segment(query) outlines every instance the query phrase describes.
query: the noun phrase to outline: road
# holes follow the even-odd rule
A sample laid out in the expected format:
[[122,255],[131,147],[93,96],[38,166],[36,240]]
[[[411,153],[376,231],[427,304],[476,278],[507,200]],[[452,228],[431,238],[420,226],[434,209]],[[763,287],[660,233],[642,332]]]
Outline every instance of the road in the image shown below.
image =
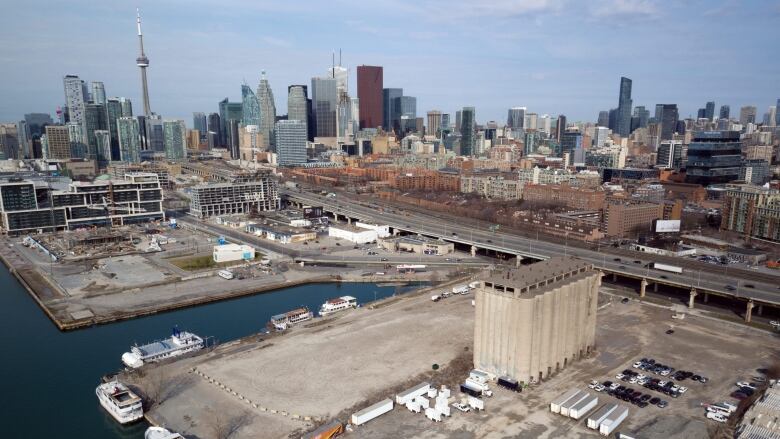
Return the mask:
[[468,224],[444,221],[440,218],[418,212],[408,212],[404,215],[388,210],[382,211],[353,201],[340,194],[338,199],[305,192],[282,191],[292,200],[315,206],[323,206],[324,210],[345,217],[386,225],[401,231],[420,234],[466,245],[530,258],[545,259],[555,256],[575,256],[588,261],[606,272],[639,279],[687,288],[694,288],[699,292],[713,293],[773,305],[780,305],[780,276],[776,282],[769,281],[766,275],[759,278],[751,273],[739,270],[727,270],[723,273],[713,273],[705,270],[685,269],[682,274],[649,269],[650,258],[628,258],[624,255],[609,254],[609,248],[605,247],[598,251],[527,238],[511,234],[477,229]]

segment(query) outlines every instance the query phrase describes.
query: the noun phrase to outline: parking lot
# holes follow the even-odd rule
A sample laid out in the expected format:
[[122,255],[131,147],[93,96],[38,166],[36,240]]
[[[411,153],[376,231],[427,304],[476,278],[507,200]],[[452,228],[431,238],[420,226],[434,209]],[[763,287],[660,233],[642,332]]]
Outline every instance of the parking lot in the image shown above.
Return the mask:
[[[617,299],[599,311],[597,326],[597,348],[593,356],[573,364],[549,380],[518,393],[493,385],[494,396],[485,399],[485,411],[464,413],[454,411],[451,417],[436,423],[402,409],[397,409],[359,428],[359,438],[413,437],[418,438],[590,438],[601,437],[597,432],[586,427],[586,416],[576,421],[549,412],[549,402],[571,388],[587,390],[599,396],[598,406],[617,402],[630,408],[629,416],[617,430],[643,437],[681,439],[706,439],[718,425],[716,421],[707,418],[704,404],[736,400],[728,396],[736,390],[735,383],[756,375],[758,369],[778,361],[780,352],[777,335],[718,320],[696,316],[687,316],[683,321],[670,318],[674,314],[670,309],[631,300],[624,304]],[[648,403],[644,407],[618,398],[617,392],[595,392],[587,387],[594,379],[601,385],[608,381],[640,394],[637,402]],[[644,358],[658,366],[658,371],[633,367]],[[615,377],[625,371],[631,372],[625,381]],[[645,374],[644,385],[638,383],[640,374]],[[662,408],[658,404],[662,400],[668,403]],[[696,375],[706,380],[693,380]],[[456,392],[454,397],[464,397]]]

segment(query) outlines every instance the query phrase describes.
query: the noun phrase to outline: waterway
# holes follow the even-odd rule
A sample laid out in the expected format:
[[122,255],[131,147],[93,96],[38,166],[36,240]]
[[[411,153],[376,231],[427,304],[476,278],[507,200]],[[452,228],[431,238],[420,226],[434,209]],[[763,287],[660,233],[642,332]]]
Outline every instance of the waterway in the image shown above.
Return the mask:
[[115,371],[121,367],[120,356],[135,342],[142,343],[166,337],[175,325],[221,342],[260,332],[271,316],[304,305],[315,311],[326,299],[343,295],[355,296],[360,304],[406,292],[417,286],[383,287],[372,284],[316,284],[300,286],[102,326],[64,333],[57,329],[4,267],[0,267],[0,377],[0,422],[3,438],[106,438],[141,439],[147,425],[139,424],[128,427],[120,427],[99,406],[94,391],[102,375]]

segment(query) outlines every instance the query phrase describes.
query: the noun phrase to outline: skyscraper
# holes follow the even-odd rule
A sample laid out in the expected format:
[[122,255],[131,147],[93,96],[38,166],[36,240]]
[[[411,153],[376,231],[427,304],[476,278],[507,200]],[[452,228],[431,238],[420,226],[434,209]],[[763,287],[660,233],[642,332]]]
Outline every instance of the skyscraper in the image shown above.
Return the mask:
[[245,126],[255,125],[259,127],[260,125],[261,112],[258,100],[253,90],[247,85],[242,85],[241,89],[242,95],[242,124]]
[[119,101],[121,105],[122,111],[122,117],[133,117],[132,103],[130,99],[128,98],[122,97],[118,97]]
[[609,111],[600,111],[598,116],[597,125],[603,127],[609,127]]
[[186,127],[183,120],[166,120],[161,124],[163,125],[164,141],[164,150],[166,159],[171,160],[181,160],[186,158],[186,148],[185,144],[186,136]]
[[308,118],[309,120],[307,97],[307,85],[290,85],[288,88],[288,120],[297,120],[302,122],[307,125],[307,134],[308,132]]
[[474,154],[475,150],[475,142],[476,138],[475,133],[475,107],[464,107],[461,111],[461,123],[460,127],[461,139],[461,155],[470,156]]
[[382,128],[386,131],[391,131],[393,128],[393,120],[400,119],[400,110],[395,107],[396,102],[397,104],[396,98],[403,96],[403,89],[399,88],[384,88],[382,92],[383,100],[382,106],[383,110]]
[[714,119],[715,103],[714,101],[710,101],[706,103],[704,117],[710,121]]
[[441,111],[437,110],[432,110],[427,112],[427,134],[439,137],[442,124],[442,115]]
[[657,150],[656,167],[668,169],[679,169],[682,165],[682,142],[678,140],[666,140],[661,142]]
[[642,128],[647,127],[649,120],[650,116],[650,112],[643,106],[638,106],[634,108],[634,115],[638,120],[636,128]]
[[242,120],[242,112],[243,104],[238,102],[237,103],[229,102],[227,97],[219,102],[219,117],[221,125],[220,130],[220,146],[227,146],[228,144],[229,120],[235,120],[239,122]]
[[630,133],[630,128],[632,104],[631,93],[632,83],[631,79],[625,77],[621,77],[619,96],[619,103],[617,111],[616,133],[626,138]]
[[281,120],[276,123],[275,130],[278,166],[295,166],[307,162],[307,154],[306,150],[307,144],[307,131],[306,122],[299,120]]
[[315,126],[315,136],[320,137],[336,137],[336,115],[337,99],[336,80],[332,78],[312,78],[312,109],[314,114]]
[[117,119],[123,117],[122,110],[122,104],[118,98],[109,98],[106,103],[106,120],[111,142],[111,156],[112,160],[118,160],[120,156],[119,147],[119,140],[117,126]]
[[450,114],[448,113],[443,113],[442,116],[441,123],[441,127],[443,131],[447,131],[451,130],[450,118]]
[[66,125],[68,131],[70,146],[70,158],[87,158],[87,147],[84,132],[83,124],[76,122],[67,122]]
[[[84,132],[85,142],[88,148],[87,158],[100,160],[97,142],[95,135],[95,131],[100,130],[107,130],[108,127],[106,121],[107,116],[105,106],[100,104],[94,104],[90,103],[85,105],[84,118]],[[105,157],[101,158],[106,162]]]
[[219,146],[223,146],[219,143],[222,136],[222,126],[220,116],[218,113],[210,113],[208,117],[208,121],[207,134],[206,138],[208,142],[209,150]]
[[[165,152],[164,128],[162,119],[154,116],[150,118],[145,118],[145,131],[146,141],[145,150],[155,152]],[[142,144],[142,152],[144,150]]]
[[563,135],[566,131],[567,120],[565,115],[559,115],[557,120],[556,127],[556,137],[555,137],[558,142],[562,142]]
[[706,186],[712,184],[728,183],[739,178],[742,158],[740,135],[739,131],[703,131],[694,133],[693,138],[687,149],[686,182]]
[[370,66],[362,65],[357,67],[357,92],[359,100],[360,126],[361,129],[379,127],[383,121],[383,68],[380,66]]
[[722,119],[726,119],[726,120],[730,118],[730,106],[728,105],[722,105],[720,108],[719,114],[719,118]]
[[30,113],[24,115],[24,118],[27,123],[30,133],[33,138],[38,137],[45,133],[45,126],[53,124],[53,121],[50,114],[44,113]]
[[68,127],[59,125],[47,125],[45,128],[45,133],[48,145],[46,158],[51,159],[66,160],[71,158],[71,152],[69,132]]
[[107,130],[95,130],[93,134],[94,135],[95,143],[96,159],[98,163],[98,167],[101,168],[105,167],[111,160],[111,141],[110,132]]
[[63,79],[65,98],[69,121],[83,124],[84,120],[84,109],[87,99],[86,85],[77,75],[66,75]]
[[332,77],[330,78],[336,79],[336,83],[337,91],[348,92],[348,70],[340,65],[337,65],[327,69],[327,77]]
[[193,112],[193,128],[199,131],[200,135],[200,139],[204,139],[208,131],[208,126],[206,114],[202,112]]
[[526,109],[526,107],[513,107],[508,110],[507,126],[510,128],[520,129],[524,128]]
[[661,124],[661,129],[660,140],[672,140],[676,131],[678,118],[678,110],[676,104],[658,104],[656,107],[656,121]]
[[780,126],[780,98],[778,98],[776,104],[776,110],[775,121],[775,126]]
[[263,142],[262,146],[267,150],[271,149],[275,141],[273,133],[276,120],[276,110],[274,96],[271,88],[264,71],[262,71],[256,94],[260,107],[260,131],[263,137]]
[[401,96],[394,99],[395,101],[392,106],[397,113],[397,118],[392,121],[393,128],[400,137],[407,133],[415,131],[416,107],[416,98],[411,96]]
[[12,124],[0,124],[0,151],[3,159],[16,159],[20,158],[19,137],[18,132],[18,128],[16,124],[10,123]]
[[91,81],[92,93],[92,102],[96,104],[106,104],[106,94],[105,90],[104,83],[99,81]]
[[144,112],[145,117],[150,117],[152,113],[150,109],[149,96],[146,70],[149,65],[149,60],[144,52],[143,39],[141,28],[140,12],[137,8],[137,30],[139,41],[139,46],[140,52],[138,58],[136,59],[137,65],[141,71],[142,93]]
[[117,127],[119,136],[120,152],[120,160],[124,162],[136,163],[140,161],[140,134],[139,119],[132,117],[122,117],[117,120]]
[[744,126],[750,123],[756,123],[756,118],[757,110],[755,106],[743,106],[740,110],[740,117],[739,122]]

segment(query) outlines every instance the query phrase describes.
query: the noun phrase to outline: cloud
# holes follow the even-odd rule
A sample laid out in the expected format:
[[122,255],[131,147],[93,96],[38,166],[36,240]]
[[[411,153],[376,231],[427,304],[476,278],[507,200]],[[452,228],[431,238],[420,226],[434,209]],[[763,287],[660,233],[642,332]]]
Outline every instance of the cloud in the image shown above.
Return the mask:
[[592,16],[596,18],[622,18],[626,19],[635,18],[653,18],[659,14],[659,10],[653,0],[603,0],[596,3],[590,10]]

